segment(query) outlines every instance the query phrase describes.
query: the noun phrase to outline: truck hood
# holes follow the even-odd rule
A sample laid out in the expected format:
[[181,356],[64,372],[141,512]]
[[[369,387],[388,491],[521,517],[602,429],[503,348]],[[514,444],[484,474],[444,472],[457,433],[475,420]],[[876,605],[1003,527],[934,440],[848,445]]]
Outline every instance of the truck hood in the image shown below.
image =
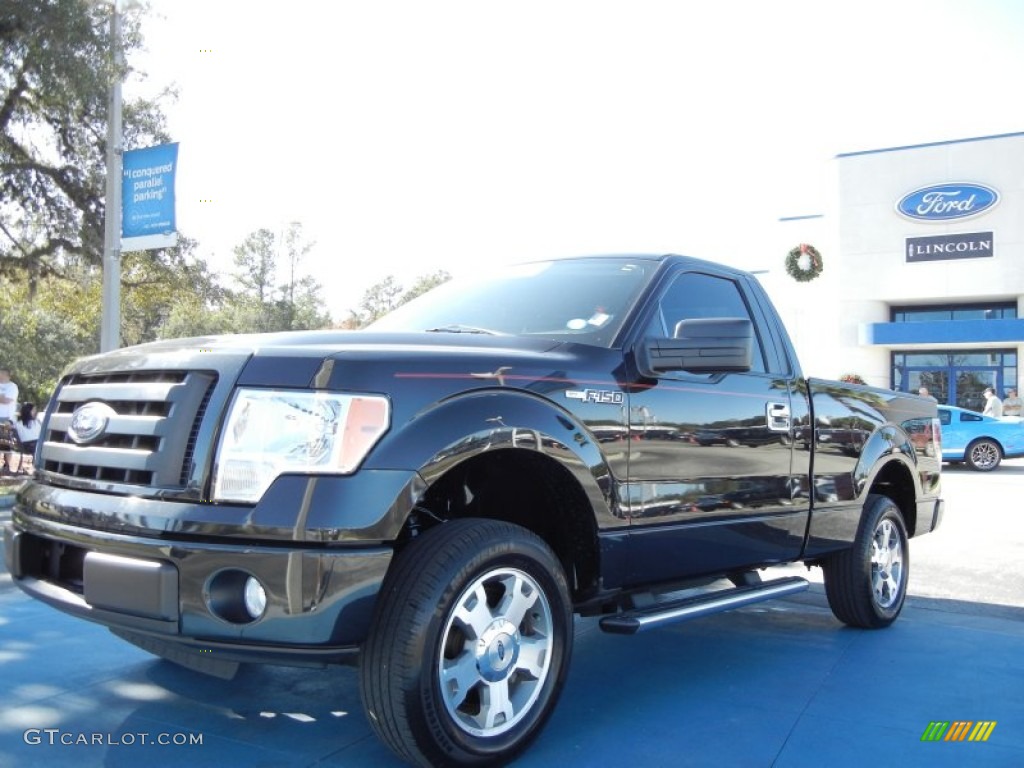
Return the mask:
[[[567,371],[589,366],[579,356],[588,357],[597,350],[544,338],[462,333],[432,333],[398,334],[354,332],[310,339],[305,343],[296,344],[288,338],[285,345],[264,345],[252,350],[252,356],[238,380],[240,386],[288,386],[371,392],[391,392],[396,379],[448,379],[453,390],[495,385],[501,373],[532,378],[563,374]],[[443,392],[434,392],[434,396],[443,397]]]
[[391,356],[398,358],[444,355],[463,357],[484,356],[497,353],[515,355],[542,354],[560,346],[562,342],[544,338],[459,332],[413,333],[396,334],[329,330],[250,334],[215,335],[164,340],[120,349],[80,359],[68,370],[74,373],[93,373],[131,369],[149,369],[158,365],[172,368],[196,366],[204,355],[213,358],[264,357],[317,359],[321,361],[333,357],[370,355],[375,358]]
[[213,370],[242,386],[313,387],[380,390],[382,373],[389,379],[397,372],[460,372],[468,375],[512,368],[533,372],[577,367],[580,351],[610,352],[545,338],[460,332],[378,333],[359,331],[309,331],[284,333],[205,336],[160,341],[117,350],[77,360],[65,373],[90,375],[149,370]]

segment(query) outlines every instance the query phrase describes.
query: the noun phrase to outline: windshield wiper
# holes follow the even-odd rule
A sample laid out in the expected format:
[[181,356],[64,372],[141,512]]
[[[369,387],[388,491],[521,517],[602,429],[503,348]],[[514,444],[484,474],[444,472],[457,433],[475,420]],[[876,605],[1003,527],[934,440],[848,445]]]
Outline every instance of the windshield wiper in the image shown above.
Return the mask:
[[424,332],[441,333],[464,333],[493,335],[505,335],[500,332],[483,328],[458,324],[451,324],[427,329]]

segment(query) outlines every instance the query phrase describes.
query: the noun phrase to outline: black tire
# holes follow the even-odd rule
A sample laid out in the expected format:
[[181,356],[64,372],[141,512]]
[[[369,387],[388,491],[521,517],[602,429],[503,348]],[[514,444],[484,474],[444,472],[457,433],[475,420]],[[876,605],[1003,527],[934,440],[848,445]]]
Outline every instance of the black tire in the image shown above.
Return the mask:
[[994,470],[1000,465],[1002,458],[1002,451],[998,443],[988,438],[981,438],[970,443],[965,452],[965,461],[972,470],[985,472]]
[[418,537],[398,556],[382,586],[370,632],[362,651],[360,679],[365,714],[379,738],[403,759],[426,766],[468,765],[477,766],[507,762],[535,738],[556,704],[571,658],[573,625],[569,591],[561,564],[546,543],[524,528],[499,521],[465,519],[439,524]]
[[850,626],[864,628],[882,628],[890,625],[898,616],[904,604],[909,576],[909,546],[905,525],[900,510],[888,496],[871,494],[867,498],[856,538],[850,548],[830,556],[823,564],[825,588],[829,605],[836,618]]

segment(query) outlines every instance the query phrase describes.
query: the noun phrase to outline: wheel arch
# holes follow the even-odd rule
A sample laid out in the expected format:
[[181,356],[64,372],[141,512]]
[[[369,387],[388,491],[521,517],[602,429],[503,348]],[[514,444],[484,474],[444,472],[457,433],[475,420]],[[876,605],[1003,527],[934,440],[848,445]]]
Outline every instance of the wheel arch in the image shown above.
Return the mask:
[[395,546],[399,549],[420,531],[441,521],[469,517],[504,520],[534,532],[550,546],[562,563],[575,599],[582,599],[598,585],[600,570],[599,528],[626,525],[613,515],[614,479],[595,438],[571,413],[532,393],[506,389],[476,391],[447,400],[420,414],[395,433],[385,451],[372,457],[376,466],[403,461],[416,469],[425,484]]
[[[588,495],[570,471],[560,461],[536,451],[519,448],[505,448],[474,455],[452,467],[429,486],[421,498],[419,511],[427,511],[427,525],[468,517],[503,521],[517,525],[536,534],[552,549],[562,565],[575,600],[583,599],[598,586],[600,571],[600,562],[597,521]],[[422,513],[414,524],[425,522]]]
[[917,520],[917,499],[921,494],[912,468],[900,458],[892,456],[879,467],[867,487],[864,498],[871,494],[887,495],[900,508],[909,537],[916,535]]
[[917,468],[918,458],[910,438],[904,429],[894,424],[887,424],[870,435],[861,452],[855,474],[859,500],[864,504],[871,493],[883,494],[893,499],[901,511],[908,533],[912,538],[915,534],[917,523],[917,499],[922,498],[923,492]]
[[964,451],[964,455],[967,455],[971,447],[982,441],[986,441],[994,443],[999,450],[1002,457],[1005,458],[1006,454],[1006,450],[1005,447],[1000,439],[990,434],[986,434],[971,438],[966,445]]

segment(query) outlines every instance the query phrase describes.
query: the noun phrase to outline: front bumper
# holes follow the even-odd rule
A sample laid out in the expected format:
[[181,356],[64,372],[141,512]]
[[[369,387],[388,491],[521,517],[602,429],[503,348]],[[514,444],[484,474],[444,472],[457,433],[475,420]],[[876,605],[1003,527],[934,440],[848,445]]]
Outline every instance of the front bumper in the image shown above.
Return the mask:
[[944,499],[937,499],[934,503],[931,521],[931,531],[935,531],[941,524],[945,510]]
[[[299,542],[244,543],[240,541],[199,541],[186,538],[148,537],[89,529],[24,515],[16,506],[12,520],[4,529],[5,560],[14,582],[27,593],[70,614],[106,625],[120,634],[151,638],[160,647],[175,647],[194,653],[212,653],[226,660],[295,664],[339,662],[356,651],[367,632],[377,593],[393,555],[391,547],[353,544],[341,546]],[[266,592],[266,610],[255,619],[246,611],[243,594],[245,580],[251,576],[258,580]]]

